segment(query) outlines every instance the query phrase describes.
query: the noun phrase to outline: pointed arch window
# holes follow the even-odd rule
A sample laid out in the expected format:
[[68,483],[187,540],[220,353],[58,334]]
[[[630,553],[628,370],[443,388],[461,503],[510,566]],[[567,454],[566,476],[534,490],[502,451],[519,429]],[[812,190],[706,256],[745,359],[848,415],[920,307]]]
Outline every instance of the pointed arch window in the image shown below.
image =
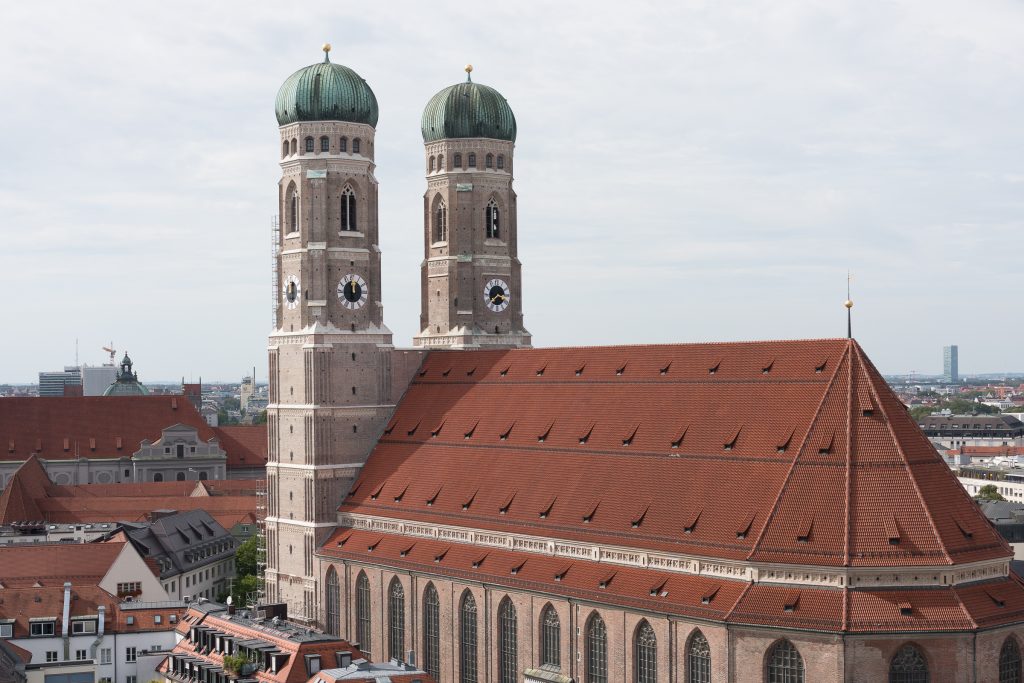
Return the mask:
[[518,683],[517,645],[517,620],[515,607],[510,599],[506,596],[499,606],[498,626],[499,630],[499,683]]
[[370,657],[371,619],[370,585],[365,572],[360,572],[356,582],[356,636],[362,651]]
[[688,674],[687,683],[711,683],[711,657],[709,644],[702,631],[696,630],[691,637],[689,646],[687,650],[687,664]]
[[424,591],[423,606],[423,660],[426,673],[436,680],[440,680],[440,644],[439,613],[440,603],[438,593],[431,582]]
[[332,565],[327,573],[325,585],[326,595],[325,594],[326,614],[325,627],[328,633],[336,636],[340,636],[340,584],[338,575],[336,570]]
[[503,155],[498,155],[497,160],[497,167],[500,171],[500,169],[504,169],[505,163]]
[[485,158],[485,168],[489,169],[493,168],[494,162],[494,157],[492,154],[488,153]]
[[442,154],[443,155],[438,155],[438,169],[439,171],[443,171],[445,170],[444,159],[444,155]]
[[453,168],[462,168],[462,157],[461,153],[455,153],[453,156]]
[[500,239],[500,212],[498,204],[492,199],[485,208],[485,233],[487,238]]
[[477,165],[475,153],[468,153],[468,166],[471,168],[476,168]]
[[351,186],[346,186],[341,192],[340,203],[340,231],[357,231],[356,210],[356,196]]
[[446,242],[448,238],[447,207],[444,201],[440,200],[437,204],[435,212],[435,242]]
[[312,136],[307,136],[304,141],[304,146],[305,152],[314,152],[314,141]]
[[429,159],[429,163],[428,168],[429,172],[433,172],[435,169],[435,157],[431,156]]
[[471,592],[467,589],[463,595],[460,608],[459,650],[460,656],[460,683],[478,683],[477,668],[477,609],[475,600]]
[[290,145],[291,150],[291,154],[293,155],[297,153],[297,139],[293,138]]
[[347,137],[341,137],[339,141],[339,151],[344,153],[348,151],[348,141]]
[[282,152],[282,157],[287,157],[289,153],[289,143],[286,139],[283,143]]
[[322,136],[320,139],[320,152],[329,152],[329,138],[326,136]]
[[354,138],[352,141],[352,153],[357,154],[361,153],[361,142],[360,138]]
[[1008,636],[1003,645],[1000,652],[999,665],[999,683],[1021,683],[1022,681],[1020,648],[1016,640],[1013,636]]
[[587,683],[607,683],[608,679],[607,652],[607,630],[603,619],[595,612],[589,619],[586,630],[586,675],[585,679]]
[[299,231],[299,224],[298,195],[297,191],[293,186],[289,200],[288,227],[288,232],[295,232]]
[[635,677],[636,683],[657,683],[657,639],[653,627],[644,619],[636,629],[634,640],[634,655]]
[[801,655],[793,644],[787,640],[782,640],[774,645],[769,655],[767,663],[767,683],[804,683],[804,666]]
[[902,646],[893,657],[890,663],[889,678],[890,683],[929,683],[929,673],[927,664],[920,650],[914,645],[909,643]]
[[557,612],[549,603],[544,609],[541,616],[541,664],[557,668],[560,668],[560,622]]
[[388,658],[405,661],[404,647],[405,627],[405,597],[404,588],[396,576],[391,582],[388,593],[388,609],[389,617],[388,632],[389,636],[388,649]]

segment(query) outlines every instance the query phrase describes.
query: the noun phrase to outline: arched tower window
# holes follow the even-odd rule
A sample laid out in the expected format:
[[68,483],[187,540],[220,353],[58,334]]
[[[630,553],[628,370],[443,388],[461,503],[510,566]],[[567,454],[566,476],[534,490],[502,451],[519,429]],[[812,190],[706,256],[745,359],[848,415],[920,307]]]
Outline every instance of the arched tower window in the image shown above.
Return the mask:
[[493,168],[494,162],[494,158],[492,154],[488,153],[485,158],[485,168]]
[[635,678],[636,683],[657,683],[657,638],[653,628],[647,621],[643,620],[636,629],[634,637],[634,656]]
[[404,610],[405,598],[404,589],[397,576],[391,582],[388,593],[388,602],[389,622],[388,627],[389,639],[388,657],[400,661],[405,661],[404,646],[405,625],[404,620],[405,614]]
[[429,163],[428,168],[429,172],[433,172],[435,169],[435,157],[431,156],[429,159]]
[[557,612],[549,603],[543,610],[541,616],[541,664],[557,668],[560,668],[560,622]]
[[434,234],[436,242],[444,242],[448,240],[447,207],[442,199],[437,202],[434,219],[435,227]]
[[999,683],[1021,683],[1022,679],[1021,670],[1021,658],[1019,646],[1016,640],[1013,636],[1008,636],[1005,641],[1000,651],[999,666]]
[[500,169],[504,169],[504,164],[505,166],[503,155],[498,155],[497,160],[497,168]]
[[442,154],[443,155],[438,155],[438,169],[439,171],[443,171],[445,170],[444,159],[444,155]]
[[291,141],[291,153],[292,155],[296,154],[298,149],[297,146],[297,139],[293,138]]
[[282,150],[282,157],[287,157],[289,153],[289,143],[286,139],[283,143]]
[[325,586],[326,596],[325,594],[326,613],[325,628],[327,632],[336,636],[340,635],[340,583],[336,569],[332,566],[328,571],[326,577]]
[[356,212],[356,197],[354,192],[351,187],[346,185],[341,194],[340,201],[340,231],[357,231]]
[[500,211],[497,202],[492,199],[487,205],[485,209],[485,234],[487,238],[499,239],[500,235]]
[[590,618],[587,624],[585,649],[586,653],[586,675],[585,679],[587,683],[607,683],[608,679],[607,654],[607,631],[603,619],[595,612]]
[[689,646],[687,650],[687,666],[688,674],[687,683],[711,683],[711,657],[709,643],[701,631],[696,630],[691,637]]
[[929,683],[929,674],[927,664],[920,650],[914,645],[909,643],[902,646],[893,657],[890,663],[889,678],[890,683]]
[[440,666],[439,661],[440,649],[439,611],[440,605],[439,596],[433,584],[429,583],[424,591],[423,604],[423,660],[426,673],[436,680],[440,680]]
[[467,589],[464,593],[461,601],[460,614],[459,646],[460,666],[460,683],[478,683],[477,670],[477,609],[475,600],[471,592]]
[[356,637],[363,652],[370,656],[371,622],[370,584],[365,572],[360,572],[356,581]]
[[770,651],[767,662],[767,683],[804,683],[804,664],[798,650],[787,640],[782,640],[775,644]]
[[288,224],[287,226],[288,232],[297,232],[299,229],[299,204],[297,191],[292,185],[292,188],[289,199],[288,212]]
[[162,473],[156,472],[153,476],[153,481],[156,482],[162,482],[164,478]]
[[305,152],[310,153],[314,151],[314,141],[311,136],[307,136],[304,142],[304,146]]
[[475,153],[468,153],[468,166],[471,168],[476,168],[476,157]]
[[462,157],[461,153],[457,153],[453,155],[453,168],[462,168]]
[[329,138],[326,136],[322,136],[320,139],[320,152],[329,152]]
[[517,620],[515,608],[510,598],[506,596],[499,606],[498,624],[499,632],[499,683],[518,683],[517,647]]
[[356,154],[360,153],[361,147],[361,140],[358,138],[354,138],[352,141],[352,152]]
[[339,141],[339,152],[348,152],[348,141],[347,137],[341,137]]
[[185,479],[185,473],[183,472],[178,472],[176,475],[176,481],[184,481]]

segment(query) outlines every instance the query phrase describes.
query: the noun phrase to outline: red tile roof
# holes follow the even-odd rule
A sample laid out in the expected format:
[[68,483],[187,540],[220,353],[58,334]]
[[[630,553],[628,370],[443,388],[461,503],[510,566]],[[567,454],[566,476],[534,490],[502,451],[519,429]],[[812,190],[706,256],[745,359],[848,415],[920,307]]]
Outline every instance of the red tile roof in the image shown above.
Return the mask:
[[[30,634],[30,618],[54,617],[56,621],[55,628],[55,635],[60,636],[62,629],[62,619],[64,599],[64,587],[60,585],[41,588],[8,588],[2,591],[2,601],[0,601],[0,619],[14,619],[14,638],[28,638]],[[109,631],[114,620],[117,601],[116,597],[94,585],[83,585],[73,584],[69,616],[98,615],[98,606],[105,605],[105,629]]]
[[231,468],[262,467],[266,465],[268,455],[267,426],[264,424],[256,425],[225,426],[213,428],[222,448],[228,455],[227,467]]
[[90,543],[85,544],[13,544],[0,549],[0,583],[7,588],[22,587],[31,587],[38,581],[43,587],[62,586],[66,580],[75,584],[100,581],[124,547],[124,543]]
[[6,525],[19,521],[38,521],[44,519],[35,501],[47,495],[54,488],[41,464],[36,456],[30,456],[18,469],[7,485],[0,493],[0,524]]
[[855,341],[835,340],[489,351],[431,352],[411,385],[340,511],[685,553],[714,558],[825,566],[941,565],[1009,557],[1012,552],[983,516]]
[[26,397],[0,398],[0,458],[7,460],[22,460],[34,453],[47,460],[65,460],[77,457],[109,457],[131,456],[145,439],[154,441],[160,438],[162,430],[179,423],[195,427],[204,442],[216,435],[185,396],[150,396],[60,397]]

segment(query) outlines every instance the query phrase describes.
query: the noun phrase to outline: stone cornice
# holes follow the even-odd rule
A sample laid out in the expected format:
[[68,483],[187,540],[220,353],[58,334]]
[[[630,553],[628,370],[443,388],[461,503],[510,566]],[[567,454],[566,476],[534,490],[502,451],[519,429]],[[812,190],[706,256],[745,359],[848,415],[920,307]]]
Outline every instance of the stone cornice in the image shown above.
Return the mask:
[[904,588],[922,586],[949,586],[1008,576],[1010,559],[989,560],[953,566],[868,567],[829,567],[748,562],[743,560],[728,560],[594,543],[403,520],[367,515],[339,513],[338,522],[341,526],[465,544],[560,557],[758,583],[783,584],[823,588],[869,587],[876,588]]

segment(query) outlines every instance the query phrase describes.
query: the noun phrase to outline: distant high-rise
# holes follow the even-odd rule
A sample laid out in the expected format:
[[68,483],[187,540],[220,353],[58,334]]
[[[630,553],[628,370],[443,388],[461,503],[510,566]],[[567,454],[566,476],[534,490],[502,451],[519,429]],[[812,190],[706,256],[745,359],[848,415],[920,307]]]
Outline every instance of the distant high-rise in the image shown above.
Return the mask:
[[83,395],[88,396],[102,396],[109,386],[116,380],[117,368],[113,365],[104,365],[96,366],[84,365],[81,369],[82,373]]
[[955,383],[959,382],[958,365],[958,345],[944,346],[943,352],[944,366],[943,377],[946,382]]
[[76,366],[65,366],[64,371],[46,372],[39,372],[39,396],[61,396],[65,395],[65,386],[76,386],[80,387],[82,384],[82,376],[80,368]]

